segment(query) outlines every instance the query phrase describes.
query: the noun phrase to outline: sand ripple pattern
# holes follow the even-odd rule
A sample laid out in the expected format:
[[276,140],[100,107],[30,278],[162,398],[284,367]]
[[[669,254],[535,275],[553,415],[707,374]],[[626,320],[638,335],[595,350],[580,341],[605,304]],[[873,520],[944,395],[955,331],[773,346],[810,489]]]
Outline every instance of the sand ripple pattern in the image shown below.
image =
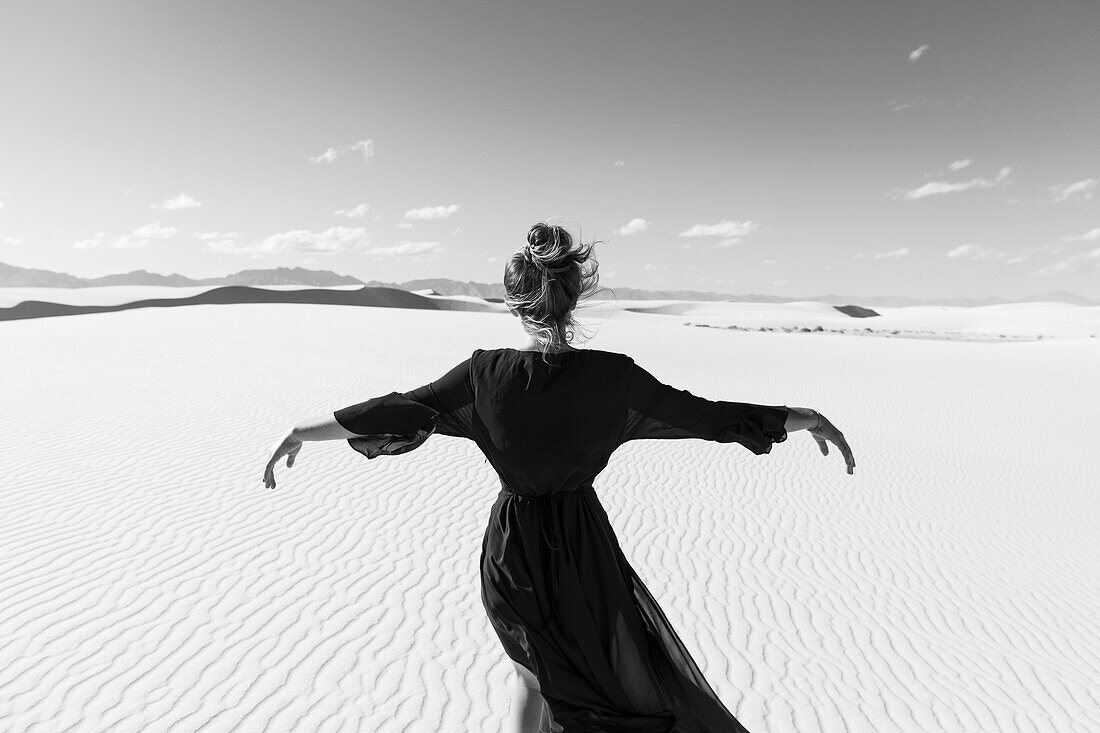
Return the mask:
[[[294,469],[279,468],[277,491],[265,491],[259,478],[271,444],[296,420],[436,378],[474,348],[517,343],[514,318],[492,314],[282,305],[240,305],[129,312],[0,324],[3,463],[0,478],[0,731],[498,731],[509,709],[513,673],[480,607],[477,560],[497,478],[472,444],[436,435],[413,454],[367,461],[341,442],[306,444]],[[603,323],[592,348],[627,351],[659,378],[707,397],[817,407],[845,430],[857,454],[857,475],[845,476],[839,456],[821,457],[807,436],[797,433],[767,456],[702,441],[651,441],[623,446],[596,484],[621,543],[721,696],[751,731],[783,732],[1100,731],[1100,608],[1096,406],[1100,347],[1090,340],[1005,344],[857,339],[825,334],[813,339],[683,327],[659,316],[622,313]]]

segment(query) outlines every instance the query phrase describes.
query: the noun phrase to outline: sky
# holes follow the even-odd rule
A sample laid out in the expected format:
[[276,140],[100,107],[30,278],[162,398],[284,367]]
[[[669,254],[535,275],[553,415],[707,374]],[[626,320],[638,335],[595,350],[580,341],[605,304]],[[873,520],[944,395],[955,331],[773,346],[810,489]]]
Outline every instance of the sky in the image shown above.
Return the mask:
[[1100,298],[1100,4],[1093,0],[961,0],[896,3],[875,0],[723,2],[587,1],[397,2],[69,2],[0,0],[0,262],[91,277],[137,269],[205,278],[253,268],[301,266],[391,282],[434,277],[494,282],[535,221],[557,222],[597,245],[602,285],[807,297],[820,294],[1011,298],[1062,290]]

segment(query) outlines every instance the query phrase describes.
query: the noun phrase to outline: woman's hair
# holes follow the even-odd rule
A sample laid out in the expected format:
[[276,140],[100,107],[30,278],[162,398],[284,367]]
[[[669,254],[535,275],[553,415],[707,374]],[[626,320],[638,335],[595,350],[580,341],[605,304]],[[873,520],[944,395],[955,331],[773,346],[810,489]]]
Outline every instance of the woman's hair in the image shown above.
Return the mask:
[[593,252],[596,242],[575,244],[572,235],[562,227],[540,222],[529,228],[526,245],[513,254],[506,264],[504,274],[505,304],[520,317],[524,329],[537,341],[546,363],[549,352],[560,349],[573,340],[577,327],[572,313],[579,301],[596,291],[598,284],[598,265]]

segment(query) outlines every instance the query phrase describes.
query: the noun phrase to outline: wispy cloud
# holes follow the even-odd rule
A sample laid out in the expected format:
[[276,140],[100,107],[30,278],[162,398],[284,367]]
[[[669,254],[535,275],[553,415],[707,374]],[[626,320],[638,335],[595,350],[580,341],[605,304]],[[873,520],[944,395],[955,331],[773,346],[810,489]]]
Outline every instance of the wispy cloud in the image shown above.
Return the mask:
[[763,259],[760,264],[765,266],[770,265],[774,265],[778,263],[778,261],[774,259]]
[[929,102],[927,99],[919,95],[913,94],[909,94],[899,97],[894,97],[886,101],[886,105],[894,112],[898,112],[906,110],[926,106]]
[[910,254],[910,248],[899,248],[893,250],[876,254],[873,255],[873,259],[902,259]]
[[618,234],[625,236],[646,231],[653,223],[642,218],[634,218],[621,227],[617,229]]
[[658,269],[657,265],[647,263],[643,266],[643,270],[646,271],[654,271]]
[[359,152],[366,163],[374,156],[374,144],[373,140],[365,139],[352,144],[350,147],[350,151],[355,152]]
[[949,166],[951,171],[956,172],[963,169],[968,167],[972,164],[972,160],[968,158],[953,161]]
[[459,210],[460,206],[455,204],[444,206],[428,206],[412,209],[405,212],[404,218],[414,220],[429,220],[447,218]]
[[1072,198],[1086,199],[1091,199],[1098,184],[1096,179],[1090,178],[1068,184],[1063,184],[1052,186],[1049,189],[1052,202],[1060,202],[1068,200]]
[[1002,167],[995,179],[989,179],[978,177],[965,181],[954,182],[940,181],[932,181],[912,190],[901,192],[894,192],[891,197],[897,199],[916,200],[935,195],[961,192],[976,188],[989,188],[1007,183],[1011,171],[1010,167]]
[[177,195],[169,198],[159,204],[150,204],[151,208],[167,210],[179,210],[197,208],[202,206],[202,202],[197,200],[185,193],[181,193]]
[[920,58],[924,55],[926,51],[930,48],[928,44],[924,44],[910,52],[908,59],[910,63],[916,62]]
[[404,240],[395,245],[376,247],[366,250],[363,254],[381,256],[400,256],[434,254],[443,251],[443,247],[441,243],[437,241],[427,241],[417,242]]
[[237,242],[240,236],[238,232],[193,232],[190,237],[200,241],[206,242],[205,250],[215,252],[226,252],[231,251],[237,246]]
[[739,243],[741,239],[756,231],[760,228],[759,224],[750,220],[742,221],[724,219],[715,224],[696,224],[681,232],[678,236],[683,237],[721,237],[720,241],[712,246],[716,247],[728,247]]
[[[241,244],[236,241],[235,232],[225,236],[221,239],[211,237],[207,243],[207,250],[227,254],[245,254],[257,256],[289,252],[304,253],[334,254],[354,250],[361,250],[369,244],[369,238],[365,228],[333,227],[324,231],[314,232],[303,230],[289,231],[272,235],[259,242]],[[206,232],[204,236],[217,234]]]
[[105,240],[106,236],[105,232],[97,232],[96,234],[77,241],[72,244],[72,248],[81,249],[90,249],[99,247]]
[[[162,240],[171,238],[178,234],[178,230],[174,227],[164,227],[157,222],[134,229],[130,234],[119,236],[109,243],[110,247],[118,249],[129,249],[146,247],[152,240]],[[106,242],[106,236],[101,231],[92,237],[76,242],[72,246],[79,249],[88,249],[97,247]]]
[[613,164],[614,167],[622,167],[626,165],[625,161],[621,160],[615,160]]
[[318,155],[309,157],[310,162],[315,163],[322,163],[329,164],[334,162],[341,157],[352,152],[357,152],[362,155],[364,162],[368,162],[374,156],[375,148],[374,140],[369,139],[365,139],[356,142],[350,145],[337,147],[330,147]]
[[1073,242],[1093,242],[1100,241],[1100,227],[1091,230],[1080,235],[1074,236],[1067,236],[1061,237],[1062,241]]
[[1100,267],[1100,247],[1092,250],[1073,255],[1052,265],[1038,270],[1035,274],[1046,275],[1072,274],[1090,267]]
[[976,244],[964,244],[956,247],[946,253],[947,258],[957,259],[978,260],[998,260],[1007,257],[1010,253],[1004,251],[991,248],[987,248]]
[[334,212],[337,215],[344,216],[348,218],[364,218],[370,211],[370,205],[365,203],[361,203],[349,209],[339,209]]
[[24,244],[24,240],[22,238],[14,237],[6,237],[2,240],[2,244],[6,246],[19,246]]
[[338,159],[340,152],[336,147],[328,147],[325,151],[318,155],[309,157],[310,162],[317,163],[331,163]]

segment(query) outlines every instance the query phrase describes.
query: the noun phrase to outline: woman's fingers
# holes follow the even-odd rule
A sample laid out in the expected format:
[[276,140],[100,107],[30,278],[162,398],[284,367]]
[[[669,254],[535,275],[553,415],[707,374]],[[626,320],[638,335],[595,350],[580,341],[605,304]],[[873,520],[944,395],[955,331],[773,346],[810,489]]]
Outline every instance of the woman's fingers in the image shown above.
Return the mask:
[[284,455],[287,457],[286,464],[288,468],[293,466],[297,455],[303,444],[301,441],[293,437],[293,433],[290,433],[276,446],[264,472],[264,483],[267,488],[276,488],[276,483],[274,477],[274,467]]
[[840,450],[845,460],[846,464],[847,473],[851,475],[854,471],[855,463],[853,454],[843,435],[838,430],[834,441]]
[[854,474],[855,463],[853,454],[842,433],[822,415],[819,429],[811,432],[823,455],[828,455],[827,441],[831,441],[837,446],[845,460],[847,473]]

